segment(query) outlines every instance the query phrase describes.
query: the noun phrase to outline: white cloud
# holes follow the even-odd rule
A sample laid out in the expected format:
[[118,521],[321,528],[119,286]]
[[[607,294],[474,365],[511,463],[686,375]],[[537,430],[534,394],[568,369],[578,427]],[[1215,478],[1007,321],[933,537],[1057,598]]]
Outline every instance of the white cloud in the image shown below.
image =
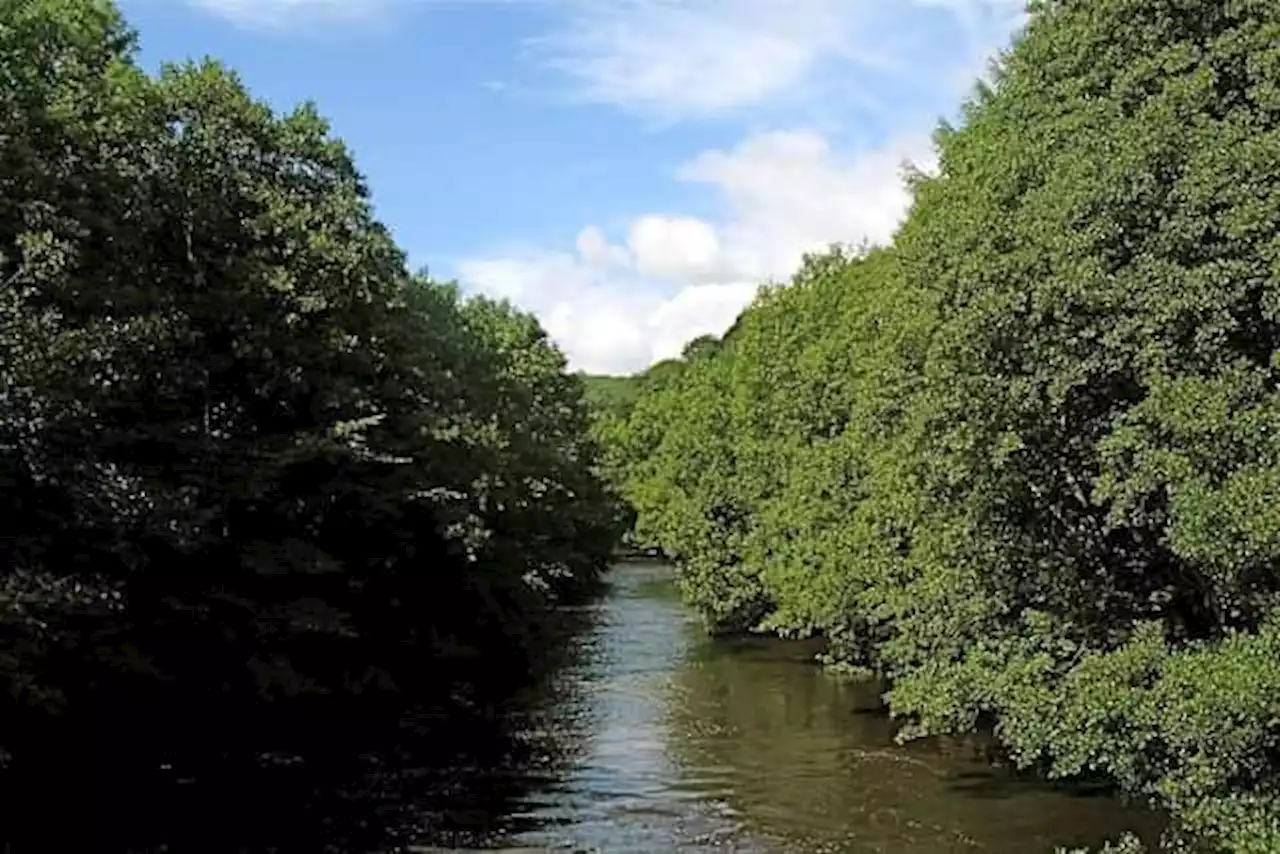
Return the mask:
[[935,71],[940,63],[952,65],[951,78],[964,73],[967,87],[972,74],[1022,20],[1023,0],[695,0],[559,0],[565,14],[561,26],[532,42],[547,64],[569,76],[580,98],[667,119],[712,115],[782,99],[802,97],[810,90],[830,88],[831,76],[820,79],[823,69],[838,69],[844,86],[858,86],[850,72],[912,76],[921,64]]
[[631,257],[630,253],[626,248],[610,244],[598,227],[594,226],[588,226],[579,235],[576,241],[576,248],[583,261],[590,265],[602,267],[621,266],[630,263]]
[[789,277],[804,252],[823,249],[832,242],[883,242],[890,237],[910,201],[902,183],[900,165],[909,158],[925,169],[932,163],[928,139],[912,137],[855,155],[840,155],[813,131],[759,133],[729,151],[706,151],[681,168],[677,177],[710,185],[723,210],[715,223],[688,217],[648,214],[633,218],[624,245],[613,244],[597,226],[589,226],[578,236],[576,252],[521,252],[467,260],[458,265],[461,281],[472,289],[507,298],[537,315],[577,369],[610,373],[633,372],[661,359],[678,355],[687,341],[702,334],[722,334],[749,302],[761,282]]
[[744,282],[729,282],[696,286],[685,286],[663,302],[650,317],[649,341],[651,352],[649,362],[630,366],[631,370],[644,367],[650,362],[678,356],[689,341],[705,334],[722,335],[751,301],[759,287],[758,283]]
[[[492,252],[456,263],[463,285],[514,301],[537,315],[577,369],[625,373],[677,354],[691,337],[724,332],[762,281],[786,279],[806,253],[833,243],[883,242],[891,236],[909,201],[900,176],[904,159],[926,169],[934,165],[929,133],[937,116],[955,108],[974,78],[1023,20],[1021,0],[542,0],[548,8],[552,30],[533,40],[533,56],[560,73],[578,99],[665,120],[741,117],[749,131],[738,145],[696,154],[672,178],[707,189],[720,205],[714,215],[699,219],[674,211],[638,211],[618,234],[587,223],[572,246]],[[273,26],[366,19],[414,0],[186,0],[246,25]],[[862,131],[870,143],[849,143],[850,130]],[[511,0],[465,0],[500,4]]]
[[600,237],[598,229],[587,229],[579,240],[580,253],[526,251],[498,257],[465,260],[459,264],[459,277],[470,289],[496,297],[510,299],[514,304],[536,312],[549,335],[560,344],[575,366],[603,372],[626,372],[648,363],[652,350],[645,321],[662,307],[663,298],[628,270],[612,270],[616,258],[594,253],[594,237]]
[[695,218],[649,214],[635,219],[629,228],[627,242],[640,272],[647,275],[665,278],[687,278],[699,281],[714,280],[721,267],[722,258],[720,241],[715,230],[711,225]]
[[799,82],[822,54],[840,45],[838,0],[694,0],[680,4],[659,0],[580,0],[567,4],[569,14],[562,28],[534,42],[552,65],[578,80],[583,98],[665,113],[716,111],[753,102],[778,93]]
[[933,168],[934,157],[929,137],[916,134],[855,155],[842,155],[832,150],[827,139],[813,131],[799,131],[762,133],[747,139],[732,151],[706,151],[681,169],[680,178],[713,186],[725,204],[727,217],[722,230],[728,265],[741,276],[757,279],[784,277],[796,268],[804,252],[820,250],[834,242],[887,242],[910,201],[902,179],[902,168],[907,161],[925,170]]
[[[524,256],[520,270],[517,302],[538,314],[577,369],[626,372],[677,354],[691,337],[724,332],[763,281],[786,280],[806,254],[834,243],[886,242],[910,203],[901,173],[905,161],[927,171],[936,165],[929,134],[938,115],[954,109],[991,57],[1023,22],[1023,0],[734,0],[559,0],[567,15],[558,31],[536,42],[543,59],[569,77],[581,98],[664,119],[706,118],[751,108],[753,122],[796,129],[751,133],[733,148],[704,151],[685,163],[673,177],[706,187],[720,204],[714,217],[699,219],[668,212],[638,215],[614,242],[594,225],[583,231],[574,254]],[[462,280],[480,288],[513,290],[482,260],[461,265]],[[872,144],[837,143],[851,129],[849,107],[856,105]]]
[[[804,100],[819,113],[835,98],[884,110],[903,111],[905,104],[879,102],[874,83],[881,79],[917,80],[920,99],[930,110],[935,100],[951,101],[985,71],[986,62],[1024,20],[1025,0],[480,0],[185,0],[188,4],[249,28],[305,33],[318,27],[385,21],[388,13],[414,5],[483,4],[502,8],[534,4],[548,9],[549,30],[526,40],[543,64],[564,74],[577,99],[611,105],[664,120],[713,116],[740,109]],[[509,81],[489,81],[482,85],[495,90],[510,88]]]
[[242,26],[258,28],[303,27],[321,23],[346,23],[375,20],[394,0],[187,0],[192,5]]
[[[669,118],[714,114],[798,93],[826,65],[910,74],[916,65],[952,62],[951,80],[967,84],[1023,18],[1024,0],[658,0],[185,0],[188,4],[246,27],[305,31],[316,26],[377,21],[397,7],[457,3],[511,6],[535,4],[552,9],[552,29],[528,41],[538,56],[573,80],[579,98]],[[940,14],[951,20],[949,37],[941,42],[917,36]],[[488,86],[507,86],[504,81],[489,81]]]

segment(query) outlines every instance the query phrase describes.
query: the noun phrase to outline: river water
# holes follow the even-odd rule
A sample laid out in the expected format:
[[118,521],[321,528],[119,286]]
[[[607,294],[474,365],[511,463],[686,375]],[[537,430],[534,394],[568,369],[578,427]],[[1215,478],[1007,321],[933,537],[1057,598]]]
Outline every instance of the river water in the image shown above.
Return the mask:
[[880,712],[875,688],[834,679],[812,664],[813,647],[763,639],[713,642],[702,634],[694,616],[678,602],[670,566],[624,562],[613,569],[609,594],[582,614],[585,626],[573,639],[567,662],[531,702],[519,734],[526,747],[520,761],[500,772],[521,794],[501,801],[501,815],[482,816],[491,833],[483,846],[529,851],[628,852],[844,852],[892,854],[943,854],[949,852],[1036,854],[1064,846],[1096,845],[1129,829],[1148,837],[1156,827],[1154,818],[1104,795],[1061,789],[990,766],[972,742],[952,741],[895,746],[892,723]]

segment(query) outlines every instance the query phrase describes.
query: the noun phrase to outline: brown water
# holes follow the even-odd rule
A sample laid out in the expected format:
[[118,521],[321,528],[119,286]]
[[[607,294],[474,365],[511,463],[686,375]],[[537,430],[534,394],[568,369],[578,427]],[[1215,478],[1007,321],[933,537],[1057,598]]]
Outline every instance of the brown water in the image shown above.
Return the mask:
[[958,741],[895,746],[874,687],[837,681],[812,664],[813,648],[767,640],[709,641],[675,595],[671,568],[658,564],[622,563],[613,570],[611,592],[587,614],[588,626],[575,640],[572,661],[549,685],[522,733],[533,758],[506,772],[520,779],[525,792],[498,822],[506,831],[490,843],[512,849],[617,852],[843,852],[897,854],[968,852],[1035,854],[1064,846],[1096,845],[1129,829],[1150,836],[1157,826],[1153,817],[1108,797],[1055,788],[989,766],[974,744]]

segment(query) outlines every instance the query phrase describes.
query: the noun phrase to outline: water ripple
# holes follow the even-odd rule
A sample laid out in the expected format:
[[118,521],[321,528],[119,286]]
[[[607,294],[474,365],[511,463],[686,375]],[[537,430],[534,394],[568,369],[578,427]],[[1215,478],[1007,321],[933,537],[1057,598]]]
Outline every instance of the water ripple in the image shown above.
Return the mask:
[[1049,854],[1056,846],[1095,845],[1125,829],[1150,830],[1156,821],[1105,798],[1080,796],[1016,778],[984,765],[979,747],[963,740],[902,748],[894,745],[891,721],[863,710],[877,707],[876,688],[831,680],[811,664],[814,646],[748,639],[725,644],[708,641],[671,592],[671,569],[654,564],[622,564],[612,574],[612,592],[589,614],[592,628],[573,642],[570,666],[553,679],[531,711],[519,738],[540,761],[507,770],[522,781],[526,793],[505,819],[506,833],[496,842],[512,850],[662,854],[674,852],[943,854],[980,851],[986,854]]

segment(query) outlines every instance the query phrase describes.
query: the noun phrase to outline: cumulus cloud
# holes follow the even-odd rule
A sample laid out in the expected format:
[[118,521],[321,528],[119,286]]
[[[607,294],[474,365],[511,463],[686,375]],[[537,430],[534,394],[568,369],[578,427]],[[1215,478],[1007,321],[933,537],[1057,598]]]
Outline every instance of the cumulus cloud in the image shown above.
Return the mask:
[[607,253],[618,247],[603,247],[595,239],[604,240],[597,229],[589,228],[580,236],[577,253],[542,251],[526,251],[498,257],[463,260],[458,266],[459,277],[470,290],[505,299],[537,313],[548,334],[559,343],[576,366],[607,373],[626,372],[647,363],[653,350],[643,320],[661,308],[662,297],[645,282],[640,281],[630,268],[616,269],[616,257]]
[[650,276],[687,279],[698,281],[714,281],[718,272],[722,272],[722,248],[715,228],[697,218],[649,214],[635,219],[630,225],[627,242],[640,272]]
[[629,369],[634,371],[653,361],[678,356],[690,340],[706,334],[720,335],[731,325],[758,290],[760,284],[744,281],[682,287],[662,302],[648,319],[648,333],[651,352],[648,362],[638,365],[632,364]]
[[576,252],[528,252],[465,260],[459,266],[460,279],[471,289],[506,298],[538,314],[550,335],[561,345],[575,368],[603,373],[626,373],[679,354],[687,341],[702,334],[723,334],[764,281],[785,279],[796,267],[805,252],[820,250],[833,243],[882,242],[890,237],[910,201],[902,181],[901,165],[907,160],[927,169],[933,160],[927,137],[908,137],[859,154],[841,155],[813,130],[759,133],[732,149],[706,151],[683,166],[675,177],[709,186],[721,204],[715,223],[685,216],[642,214],[631,220],[623,243],[612,243],[598,226],[589,226],[577,237]]
[[[541,0],[550,29],[530,41],[532,59],[555,71],[578,99],[668,121],[740,118],[753,130],[735,146],[701,152],[673,172],[673,180],[704,187],[719,204],[714,215],[702,219],[673,211],[638,211],[618,234],[585,222],[573,246],[490,252],[455,263],[461,282],[470,288],[510,299],[538,315],[578,369],[624,373],[677,354],[692,336],[723,333],[762,282],[787,278],[805,254],[833,243],[883,242],[891,236],[909,202],[900,171],[905,160],[927,170],[934,164],[929,135],[936,117],[951,109],[1024,19],[1021,0]],[[187,0],[249,26],[364,19],[416,0]],[[852,131],[864,132],[864,140],[851,143]],[[512,0],[466,0],[501,4]]]
[[603,267],[622,266],[630,263],[631,255],[626,248],[610,244],[600,229],[595,226],[589,226],[581,231],[575,243],[578,252],[584,262],[593,266]]
[[[536,41],[536,56],[565,75],[582,99],[668,120],[719,118],[736,111],[791,130],[753,132],[731,148],[703,151],[681,166],[672,178],[706,188],[720,204],[713,218],[699,219],[671,212],[639,214],[619,236],[590,225],[579,238],[576,253],[523,257],[519,303],[540,315],[575,367],[592,371],[625,372],[677,354],[692,336],[723,333],[763,282],[787,279],[806,254],[834,244],[883,243],[891,237],[910,202],[901,171],[905,162],[929,172],[936,164],[930,136],[935,118],[956,106],[975,78],[1024,21],[1024,0],[698,0],[556,0],[563,17],[555,32]],[[504,287],[482,260],[461,265],[463,282],[490,291]],[[871,143],[849,144],[850,103],[858,103]],[[816,94],[819,126],[788,107]]]
[[834,242],[887,242],[910,201],[901,174],[906,162],[925,170],[933,169],[934,153],[928,135],[910,135],[852,156],[834,152],[825,137],[813,131],[766,132],[749,138],[732,151],[706,151],[679,170],[681,179],[711,185],[725,204],[726,220],[721,230],[728,265],[742,276],[758,279],[783,277],[796,268],[805,252],[820,250]]

